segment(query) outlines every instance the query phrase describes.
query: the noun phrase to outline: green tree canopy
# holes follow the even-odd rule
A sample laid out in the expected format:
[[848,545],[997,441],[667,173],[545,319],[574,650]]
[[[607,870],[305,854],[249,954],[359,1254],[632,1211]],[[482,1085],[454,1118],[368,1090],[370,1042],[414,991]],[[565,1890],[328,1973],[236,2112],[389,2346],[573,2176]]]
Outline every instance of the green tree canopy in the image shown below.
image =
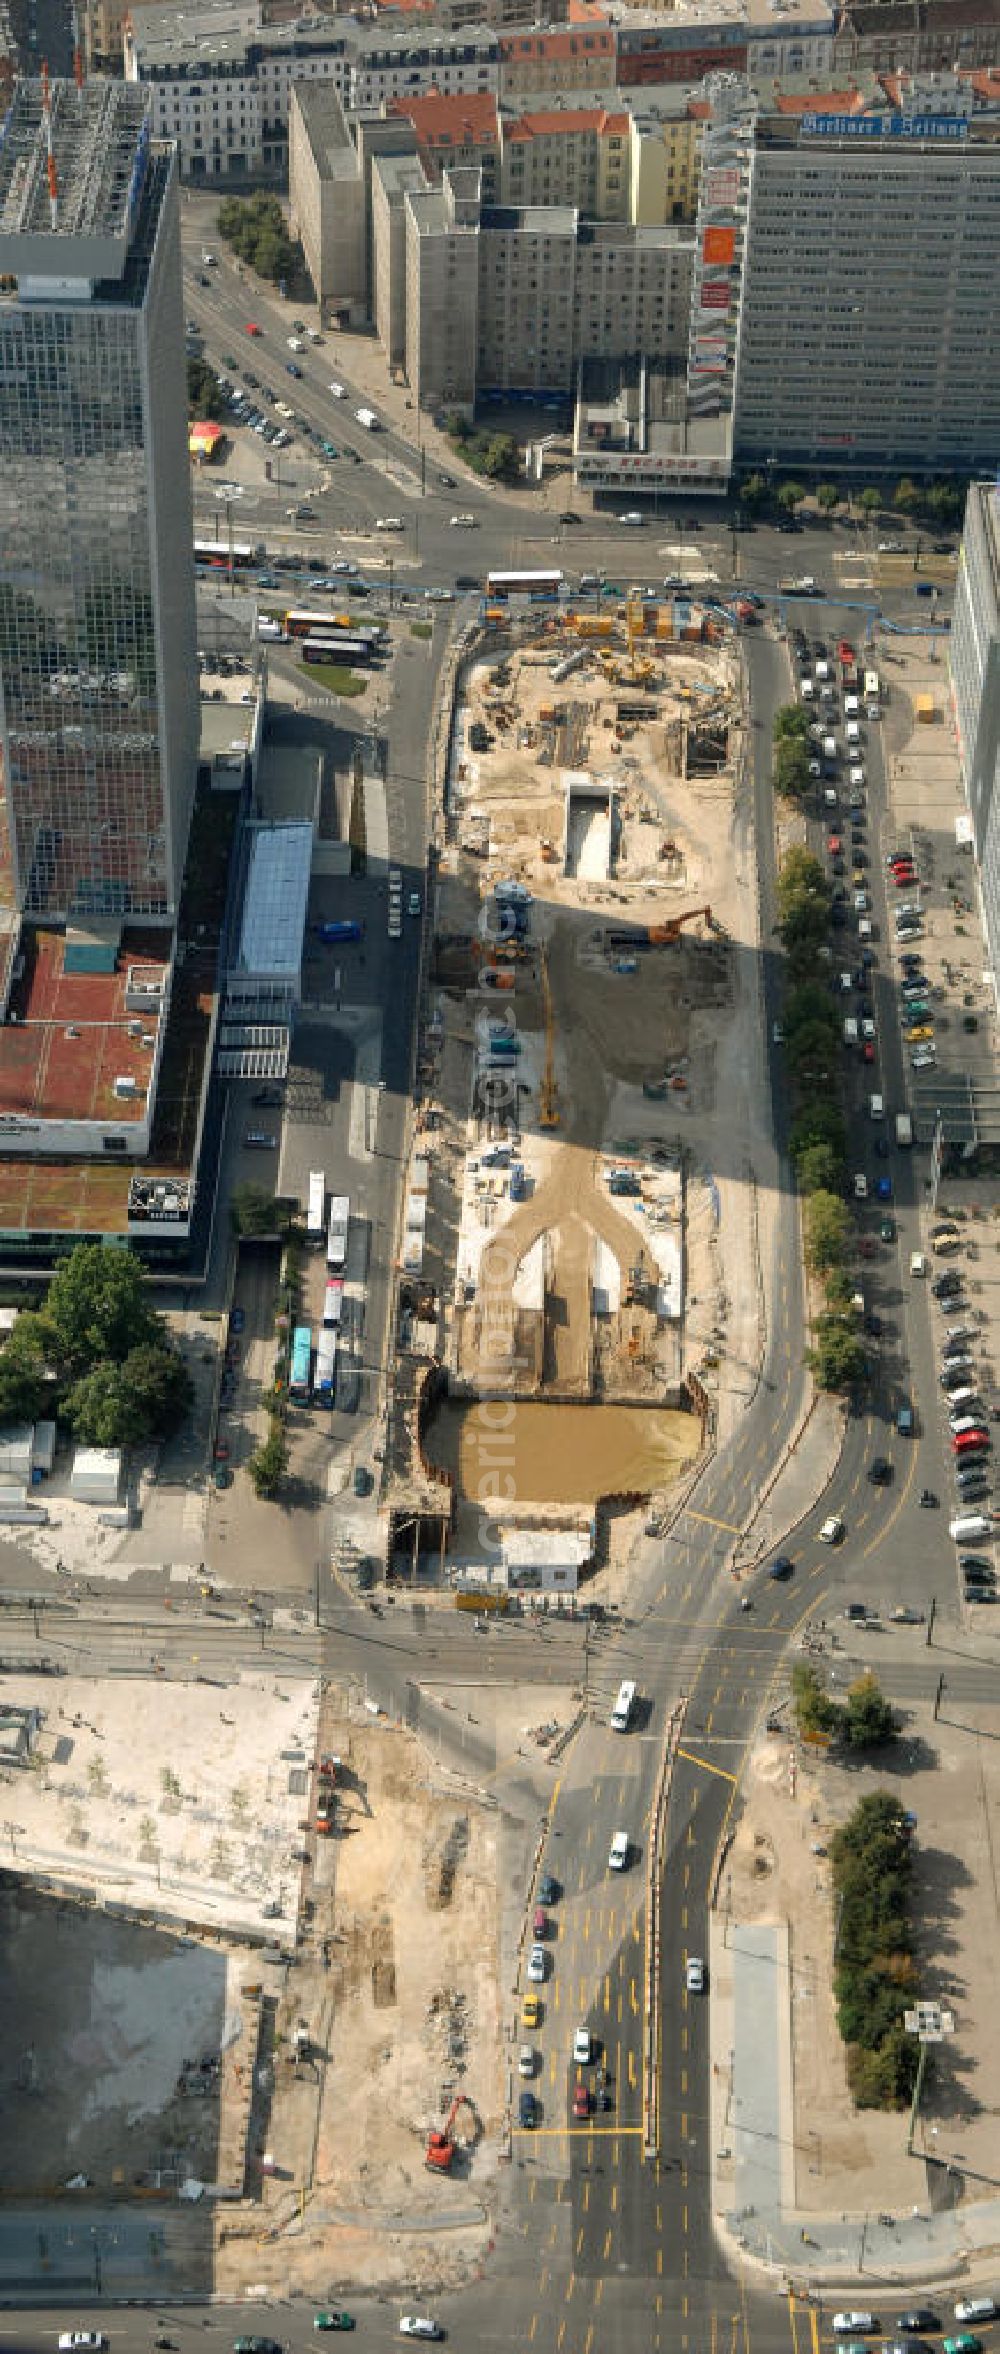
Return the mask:
[[780,706],[775,712],[773,724],[773,737],[776,745],[787,740],[802,742],[808,740],[809,716],[804,705],[793,703]]
[[120,1365],[132,1350],[163,1339],[161,1320],[149,1302],[144,1273],[137,1259],[126,1249],[95,1243],[78,1245],[58,1267],[50,1284],[43,1316],[60,1369],[79,1373],[106,1360]]
[[0,1425],[34,1421],[51,1401],[51,1384],[48,1372],[50,1337],[43,1319],[30,1311],[21,1313],[7,1342],[0,1355]]
[[905,514],[913,514],[921,503],[921,493],[916,483],[910,478],[904,477],[896,485],[893,495],[893,505],[896,510]]
[[859,508],[866,517],[871,518],[882,509],[883,501],[882,492],[872,487],[866,487],[859,492],[857,499],[857,504]]
[[841,1266],[846,1256],[851,1230],[849,1214],[843,1201],[834,1194],[816,1190],[807,1197],[803,1209],[806,1262],[812,1273],[823,1273],[826,1269]]
[[189,356],[187,360],[187,392],[189,417],[198,420],[221,420],[226,412],[226,404],[210,366],[199,357]]
[[846,1150],[846,1131],[843,1115],[837,1103],[828,1097],[821,1099],[809,1099],[798,1108],[791,1135],[791,1153],[797,1167],[802,1154],[818,1144],[827,1145],[836,1153],[839,1162],[843,1163]]
[[898,1737],[898,1720],[873,1674],[867,1673],[850,1686],[845,1707],[843,1733],[846,1744],[856,1751],[888,1743]]
[[830,1085],[838,1075],[836,1065],[836,1045],[827,1022],[799,1025],[786,1043],[786,1063],[800,1086],[818,1090]]
[[248,1237],[272,1237],[284,1230],[287,1218],[287,1205],[278,1202],[274,1194],[262,1186],[249,1181],[234,1188],[230,1202],[230,1218],[235,1233]]
[[813,1343],[807,1353],[807,1360],[821,1389],[831,1392],[843,1392],[853,1387],[863,1379],[867,1368],[864,1349],[860,1340],[840,1315],[828,1311],[820,1314],[815,1321]]
[[743,504],[749,508],[758,508],[767,496],[767,483],[764,475],[759,472],[754,472],[743,479],[740,486],[739,497]]
[[777,504],[787,513],[792,513],[804,500],[806,496],[805,486],[793,480],[782,482],[777,493]]
[[837,485],[830,482],[823,482],[818,485],[816,493],[817,503],[821,511],[829,515],[841,504],[843,494]]
[[268,1436],[250,1457],[248,1468],[257,1496],[272,1500],[279,1494],[288,1468],[289,1452],[287,1438],[281,1419],[276,1413],[271,1415]]
[[818,1191],[835,1192],[842,1181],[843,1173],[843,1162],[828,1142],[816,1142],[805,1147],[797,1160],[797,1177],[800,1190],[805,1197]]

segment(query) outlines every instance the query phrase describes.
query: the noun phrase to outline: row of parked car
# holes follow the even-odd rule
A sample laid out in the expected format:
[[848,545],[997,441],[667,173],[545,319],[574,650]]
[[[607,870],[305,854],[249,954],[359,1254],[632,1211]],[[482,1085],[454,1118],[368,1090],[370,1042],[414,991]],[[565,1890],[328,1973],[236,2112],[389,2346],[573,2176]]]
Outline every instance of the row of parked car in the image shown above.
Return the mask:
[[[965,1600],[971,1604],[987,1604],[997,1600],[996,1574],[990,1556],[961,1549],[968,1545],[994,1541],[991,1413],[978,1388],[978,1352],[983,1336],[965,1304],[963,1278],[959,1268],[945,1268],[932,1282],[932,1293],[946,1320],[939,1338],[939,1381],[947,1407],[949,1436],[957,1506],[949,1530],[958,1545]],[[942,1217],[931,1229],[931,1248],[937,1255],[953,1255],[962,1248],[962,1225],[956,1220]]]

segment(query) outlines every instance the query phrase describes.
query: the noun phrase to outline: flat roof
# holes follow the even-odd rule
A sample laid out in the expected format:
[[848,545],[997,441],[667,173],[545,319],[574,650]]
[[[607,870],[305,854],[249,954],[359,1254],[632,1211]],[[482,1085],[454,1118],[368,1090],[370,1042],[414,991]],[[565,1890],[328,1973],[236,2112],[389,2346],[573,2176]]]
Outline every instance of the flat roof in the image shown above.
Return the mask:
[[295,982],[300,972],[313,849],[313,830],[311,824],[256,825],[251,834],[238,955],[233,969],[250,974],[280,975]]
[[[76,237],[97,237],[127,245],[148,142],[147,99],[137,86],[95,77],[78,88],[71,79],[50,81],[23,76],[18,79],[0,138],[0,253],[5,239],[43,233],[53,244]],[[57,193],[54,218],[48,172],[50,155]]]
[[[153,1070],[160,1013],[155,1003],[141,1013],[126,1011],[128,975],[146,972],[163,984],[168,968],[154,936],[123,933],[115,971],[108,973],[65,972],[66,939],[62,932],[26,926],[21,937],[24,971],[12,988],[8,1021],[0,1027],[0,1138],[3,1119],[50,1121],[104,1121],[125,1125],[143,1119]],[[135,1094],[120,1098],[114,1093],[114,1081],[125,1076],[135,1081]]]
[[291,99],[299,113],[308,143],[313,166],[321,180],[352,179],[358,174],[358,160],[340,96],[328,80],[299,80],[292,85]]

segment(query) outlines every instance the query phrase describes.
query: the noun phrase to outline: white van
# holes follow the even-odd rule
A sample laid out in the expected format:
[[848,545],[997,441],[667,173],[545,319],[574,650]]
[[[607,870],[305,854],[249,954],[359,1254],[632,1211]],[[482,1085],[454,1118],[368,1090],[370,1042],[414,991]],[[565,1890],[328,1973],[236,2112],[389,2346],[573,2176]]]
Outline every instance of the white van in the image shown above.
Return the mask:
[[910,1253],[909,1273],[912,1278],[921,1278],[926,1275],[927,1263],[925,1255],[919,1249]]
[[995,1539],[996,1530],[992,1519],[980,1513],[960,1516],[949,1523],[949,1534],[956,1543],[981,1542]]
[[835,737],[829,734],[824,736],[822,749],[824,757],[829,760],[835,760],[837,756],[837,745]]
[[849,747],[856,747],[860,745],[861,738],[859,722],[853,719],[849,719],[846,724],[846,739]]
[[885,1115],[884,1110],[884,1100],[880,1094],[872,1094],[869,1100],[869,1116],[874,1121],[882,1121]]
[[843,1026],[843,1037],[845,1046],[854,1047],[858,1042],[859,1031],[857,1019],[852,1016],[844,1017]]
[[621,1830],[614,1834],[608,1857],[608,1869],[614,1871],[623,1871],[627,1866],[629,1854],[629,1837]]
[[822,682],[830,679],[830,668],[828,660],[820,658],[816,660],[815,671],[816,679]]
[[800,691],[802,700],[810,703],[814,698],[815,689],[812,677],[807,676],[802,678]]
[[844,706],[845,717],[857,719],[860,711],[859,698],[855,693],[845,695]]
[[863,765],[854,764],[849,767],[849,785],[852,790],[859,789],[863,790],[865,783],[865,773]]

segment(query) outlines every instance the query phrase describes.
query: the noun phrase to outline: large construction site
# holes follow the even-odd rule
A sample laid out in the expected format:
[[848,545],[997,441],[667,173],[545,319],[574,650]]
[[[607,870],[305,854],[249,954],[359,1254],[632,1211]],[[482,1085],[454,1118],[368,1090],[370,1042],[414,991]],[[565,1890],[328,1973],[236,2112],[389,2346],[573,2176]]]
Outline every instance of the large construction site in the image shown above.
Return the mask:
[[719,1043],[734,1024],[733,949],[748,925],[731,844],[744,735],[739,650],[731,630],[691,606],[657,606],[634,594],[615,613],[494,615],[459,681],[453,724],[429,1014],[422,1042],[420,1128],[403,1229],[400,1364],[392,1445],[397,1478],[397,1550],[404,1526],[422,1549],[421,1516],[442,1473],[450,1495],[449,1552],[473,1560],[484,1489],[482,1400],[510,1401],[504,1519],[565,1517],[571,1496],[590,1517],[599,1500],[662,1494],[701,1445],[727,1309],[716,1186],[705,1164],[718,1103]]

